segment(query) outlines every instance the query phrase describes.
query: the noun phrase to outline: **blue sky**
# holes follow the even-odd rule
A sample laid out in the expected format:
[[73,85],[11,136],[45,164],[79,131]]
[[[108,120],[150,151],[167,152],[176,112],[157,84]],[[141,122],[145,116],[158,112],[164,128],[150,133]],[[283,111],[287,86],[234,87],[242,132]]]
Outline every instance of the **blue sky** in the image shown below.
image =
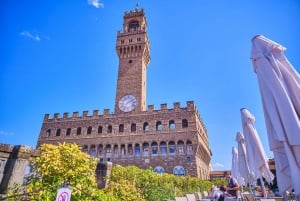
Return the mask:
[[[141,0],[138,5],[146,11],[148,25],[148,33],[151,45],[151,59],[147,74],[147,104],[154,104],[156,109],[160,109],[160,104],[165,103],[172,107],[173,102],[181,102],[181,106],[186,106],[186,101],[194,100],[208,131],[212,155],[212,165],[214,170],[231,169],[232,147],[237,145],[235,138],[237,131],[242,131],[240,109],[246,107],[256,118],[255,125],[268,156],[274,156],[269,150],[257,78],[250,60],[251,38],[259,33],[287,47],[286,55],[295,68],[300,72],[300,23],[300,2],[296,0],[275,0],[271,1],[263,0],[240,1],[236,0],[221,1],[211,0],[172,1],[151,1]],[[0,53],[0,113],[0,142],[17,145],[22,144],[35,147],[44,115],[59,113],[81,111],[98,109],[102,111],[106,109],[114,110],[118,60],[115,49],[117,31],[122,29],[124,11],[132,10],[137,2],[130,0],[126,1],[108,0],[95,1],[79,0],[75,1],[67,0],[38,0],[18,1],[2,0],[0,8],[0,22],[1,26],[0,39],[1,44]]]

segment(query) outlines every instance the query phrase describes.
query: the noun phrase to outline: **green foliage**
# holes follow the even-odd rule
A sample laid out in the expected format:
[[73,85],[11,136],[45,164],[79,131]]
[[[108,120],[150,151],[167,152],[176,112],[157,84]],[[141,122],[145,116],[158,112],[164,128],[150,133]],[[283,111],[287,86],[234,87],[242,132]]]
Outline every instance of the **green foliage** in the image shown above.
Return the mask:
[[[7,200],[24,200],[24,198],[34,201],[42,200],[45,201],[55,201],[57,190],[66,181],[72,190],[71,201],[161,201],[183,196],[188,193],[194,193],[199,191],[210,191],[212,185],[218,185],[225,184],[226,180],[216,180],[210,181],[188,176],[177,176],[170,174],[159,174],[155,173],[150,169],[143,170],[133,166],[122,167],[117,165],[113,166],[109,180],[108,188],[100,190],[97,188],[95,172],[97,159],[94,158],[85,153],[83,153],[78,145],[65,143],[56,145],[45,144],[40,147],[41,155],[35,159],[32,165],[34,171],[32,175],[27,178],[27,182],[22,186],[16,186],[9,191]],[[24,196],[16,196],[16,195],[24,194]]]
[[145,201],[145,199],[144,199],[140,189],[135,186],[135,184],[130,181],[121,179],[117,182],[111,181],[108,187],[104,190],[107,194],[112,196],[116,198],[121,201]]
[[[143,170],[133,166],[121,167],[123,166],[113,166],[113,168],[110,177],[110,182],[109,187],[112,184],[123,182],[124,180],[128,181],[132,189],[140,189],[143,196],[147,201],[156,201],[170,199],[174,199],[175,195],[179,197],[183,196],[188,193],[192,193],[196,192],[200,190],[201,192],[206,191],[210,191],[213,184],[218,186],[227,182],[224,180],[213,180],[215,181],[202,180],[198,178],[189,176],[181,177],[169,174],[158,174],[154,173],[151,169]],[[125,193],[123,188],[119,186],[121,188],[114,188],[113,190],[115,194],[114,195]],[[120,200],[125,200],[124,198]],[[112,191],[111,189],[108,191]]]
[[[74,201],[107,200],[109,201],[109,197],[105,195],[97,187],[95,171],[97,159],[93,158],[87,154],[81,151],[80,147],[75,144],[69,144],[65,143],[63,144],[54,145],[48,144],[43,144],[40,148],[41,153],[39,157],[35,158],[32,164],[33,172],[23,187],[23,192],[26,191],[30,199],[33,200],[53,201],[56,197],[57,190],[65,181],[72,188],[72,195],[71,200]],[[16,189],[12,189],[7,196],[16,195],[17,193]],[[14,196],[12,200],[17,200]],[[19,188],[19,195],[20,193],[21,188]]]

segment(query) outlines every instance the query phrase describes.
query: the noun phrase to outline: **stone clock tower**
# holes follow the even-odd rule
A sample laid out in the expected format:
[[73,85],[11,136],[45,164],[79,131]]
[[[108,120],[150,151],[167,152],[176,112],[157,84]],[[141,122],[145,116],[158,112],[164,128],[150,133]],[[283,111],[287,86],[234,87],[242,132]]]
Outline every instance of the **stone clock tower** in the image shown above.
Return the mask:
[[147,23],[145,14],[143,9],[140,10],[136,8],[136,9],[130,12],[125,12],[124,17],[123,31],[119,31],[117,37],[116,49],[119,59],[119,64],[117,84],[116,94],[115,101],[115,114],[118,114],[126,112],[138,112],[146,110],[146,68],[150,61],[150,45],[147,33]]

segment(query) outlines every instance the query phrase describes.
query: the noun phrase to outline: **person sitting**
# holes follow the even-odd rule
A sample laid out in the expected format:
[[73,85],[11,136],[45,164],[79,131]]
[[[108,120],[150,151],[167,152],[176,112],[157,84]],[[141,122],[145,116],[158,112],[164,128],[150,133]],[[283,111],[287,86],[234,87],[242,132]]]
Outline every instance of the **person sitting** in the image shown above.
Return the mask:
[[224,201],[226,196],[227,198],[228,196],[228,195],[226,191],[226,187],[223,185],[220,186],[218,191],[215,191],[214,196],[215,197],[213,197],[215,201]]
[[238,192],[239,188],[239,186],[237,180],[233,177],[232,177],[230,172],[228,170],[226,173],[225,171],[225,176],[228,180],[228,182],[226,190],[231,196],[236,197],[237,197]]

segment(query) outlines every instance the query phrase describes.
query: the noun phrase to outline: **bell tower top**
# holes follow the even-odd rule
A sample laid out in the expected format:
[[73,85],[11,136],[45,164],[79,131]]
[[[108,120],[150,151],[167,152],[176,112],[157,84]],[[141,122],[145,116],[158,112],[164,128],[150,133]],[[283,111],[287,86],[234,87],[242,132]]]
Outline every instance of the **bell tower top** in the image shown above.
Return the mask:
[[133,11],[127,12],[124,13],[124,19],[123,30],[126,34],[126,32],[139,31],[147,31],[146,29],[147,23],[145,14],[143,9],[139,10],[137,6]]
[[116,45],[116,51],[119,58],[119,62],[117,86],[115,102],[115,113],[117,114],[129,112],[135,112],[137,113],[146,110],[146,70],[150,60],[150,44],[147,33],[147,22],[144,10],[143,9],[139,9],[137,4],[134,10],[124,13],[123,22],[123,31],[118,31]]

